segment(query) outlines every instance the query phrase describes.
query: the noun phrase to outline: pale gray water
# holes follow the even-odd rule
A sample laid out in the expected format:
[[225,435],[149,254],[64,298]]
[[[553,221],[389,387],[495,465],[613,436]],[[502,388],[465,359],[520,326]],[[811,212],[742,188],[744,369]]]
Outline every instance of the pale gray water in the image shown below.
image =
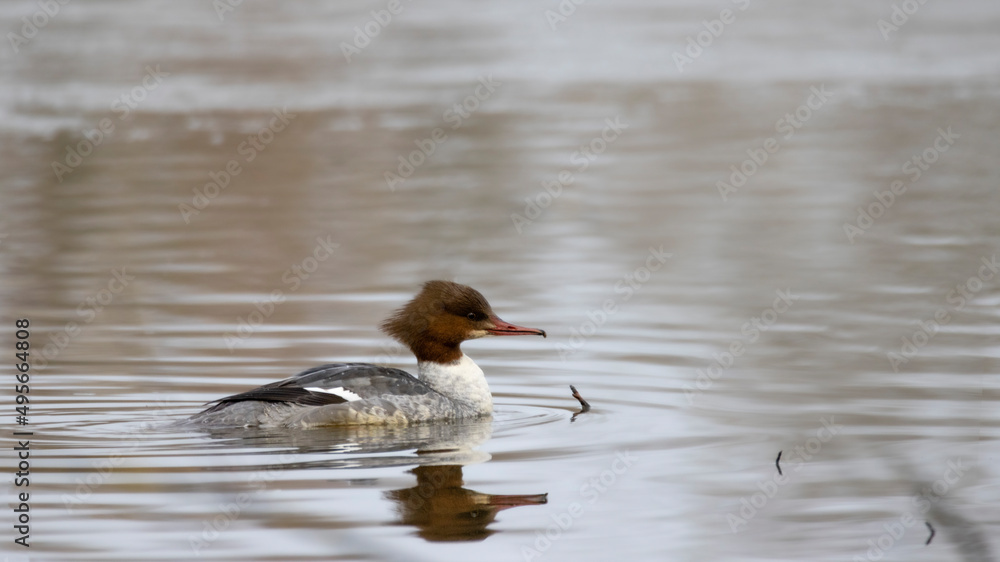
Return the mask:
[[[6,2],[0,20],[7,41],[0,50],[0,262],[3,347],[13,354],[16,317],[31,320],[31,549],[14,545],[13,511],[3,517],[3,554],[13,560],[457,560],[997,560],[1000,523],[998,336],[999,285],[991,267],[999,251],[1000,5],[988,1],[927,2],[886,40],[877,23],[893,14],[893,2],[636,2],[585,2],[552,30],[545,15],[559,3],[410,2],[347,64],[340,45],[388,4],[242,3],[220,21],[209,2],[71,2],[14,53],[9,39],[39,7],[31,2]],[[370,361],[413,370],[412,358],[375,331],[378,321],[433,277],[478,287],[507,321],[547,329],[550,337],[479,340],[464,347],[487,372],[499,411],[492,423],[407,430],[195,433],[164,428],[217,398],[330,361]],[[680,72],[672,57],[727,7],[736,19]],[[81,131],[103,126],[101,145],[58,179],[51,162],[67,163],[67,146],[88,148]],[[431,154],[391,190],[385,178],[421,145]],[[210,202],[193,199],[232,160],[240,170]],[[14,447],[13,369],[7,369],[3,448]],[[487,495],[549,495],[503,512],[486,509]],[[444,441],[467,445],[468,452],[416,455],[415,449]],[[731,165],[753,173],[723,201],[716,183],[733,181]],[[14,507],[13,453],[6,454],[4,501]],[[574,384],[595,409],[577,418],[568,385]],[[259,151],[246,139],[271,124]],[[581,146],[598,152],[583,170]],[[262,324],[239,332],[259,308]],[[280,290],[280,303],[255,305]],[[938,531],[928,547],[926,520]],[[859,219],[859,206],[880,216]]]

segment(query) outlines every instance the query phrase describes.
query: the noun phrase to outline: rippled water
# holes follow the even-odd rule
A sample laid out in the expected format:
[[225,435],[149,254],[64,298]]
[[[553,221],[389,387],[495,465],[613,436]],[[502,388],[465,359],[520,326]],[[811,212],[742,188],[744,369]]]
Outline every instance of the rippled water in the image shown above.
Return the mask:
[[[3,345],[13,354],[16,318],[29,318],[32,359],[30,426],[15,426],[14,397],[6,383],[4,449],[15,447],[12,430],[31,430],[30,550],[15,544],[9,509],[2,551],[13,560],[578,560],[997,560],[1000,521],[998,330],[1000,63],[1000,8],[990,1],[927,2],[884,39],[877,21],[892,21],[892,2],[583,2],[561,22],[558,3],[408,2],[347,64],[343,48],[386,4],[244,3],[219,19],[210,3],[137,1],[69,3],[23,45],[4,44],[0,90],[0,260]],[[507,321],[546,329],[550,337],[470,341],[464,348],[487,372],[498,409],[493,421],[399,429],[204,432],[173,427],[208,401],[330,361],[368,361],[414,370],[413,357],[375,331],[378,321],[434,277],[476,286]],[[4,32],[18,33],[39,7],[18,1],[0,16]],[[695,56],[685,50],[726,8],[734,19]],[[15,506],[14,456],[7,453],[4,503]],[[580,416],[570,383],[594,406]]]

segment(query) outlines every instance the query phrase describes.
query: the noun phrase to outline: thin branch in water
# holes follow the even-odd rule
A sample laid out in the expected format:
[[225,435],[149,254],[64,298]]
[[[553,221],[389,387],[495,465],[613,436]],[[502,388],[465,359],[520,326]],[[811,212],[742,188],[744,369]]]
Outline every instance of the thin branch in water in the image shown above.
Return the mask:
[[575,421],[576,417],[581,414],[588,412],[591,408],[590,404],[584,399],[573,385],[570,385],[572,396],[578,400],[581,406],[581,410],[573,414],[571,421]]
[[782,451],[779,451],[775,463],[780,477],[781,476],[783,475],[782,470],[780,466],[780,461],[782,453]]
[[571,392],[573,397],[577,399],[580,403],[583,410],[583,412],[589,411],[591,407],[589,403],[582,397],[574,385],[570,385]]

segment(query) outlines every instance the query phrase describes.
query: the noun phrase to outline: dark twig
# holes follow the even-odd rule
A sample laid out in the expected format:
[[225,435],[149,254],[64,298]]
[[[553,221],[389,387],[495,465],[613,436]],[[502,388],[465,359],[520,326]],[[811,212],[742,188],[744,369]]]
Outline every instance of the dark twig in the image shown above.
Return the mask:
[[925,521],[925,523],[930,532],[930,536],[926,539],[925,545],[929,545],[933,539],[936,533],[936,532],[934,528],[930,523]]
[[589,403],[582,397],[576,388],[572,385],[570,385],[571,393],[572,391],[572,396],[580,402],[583,412],[589,411],[591,407]]
[[573,385],[570,385],[572,396],[578,400],[581,406],[581,410],[573,414],[571,421],[575,421],[576,417],[581,414],[588,412],[591,408],[590,404],[584,399]]
[[780,477],[781,476],[783,475],[782,470],[780,466],[780,461],[782,453],[782,451],[779,451],[775,463]]

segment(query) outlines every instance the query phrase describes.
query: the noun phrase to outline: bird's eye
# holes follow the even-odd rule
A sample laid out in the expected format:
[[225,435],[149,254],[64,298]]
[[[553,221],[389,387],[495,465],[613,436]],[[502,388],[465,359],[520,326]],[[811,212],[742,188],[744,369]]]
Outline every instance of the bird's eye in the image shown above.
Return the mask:
[[480,320],[480,315],[474,312],[470,312],[466,315],[469,320],[476,321]]

